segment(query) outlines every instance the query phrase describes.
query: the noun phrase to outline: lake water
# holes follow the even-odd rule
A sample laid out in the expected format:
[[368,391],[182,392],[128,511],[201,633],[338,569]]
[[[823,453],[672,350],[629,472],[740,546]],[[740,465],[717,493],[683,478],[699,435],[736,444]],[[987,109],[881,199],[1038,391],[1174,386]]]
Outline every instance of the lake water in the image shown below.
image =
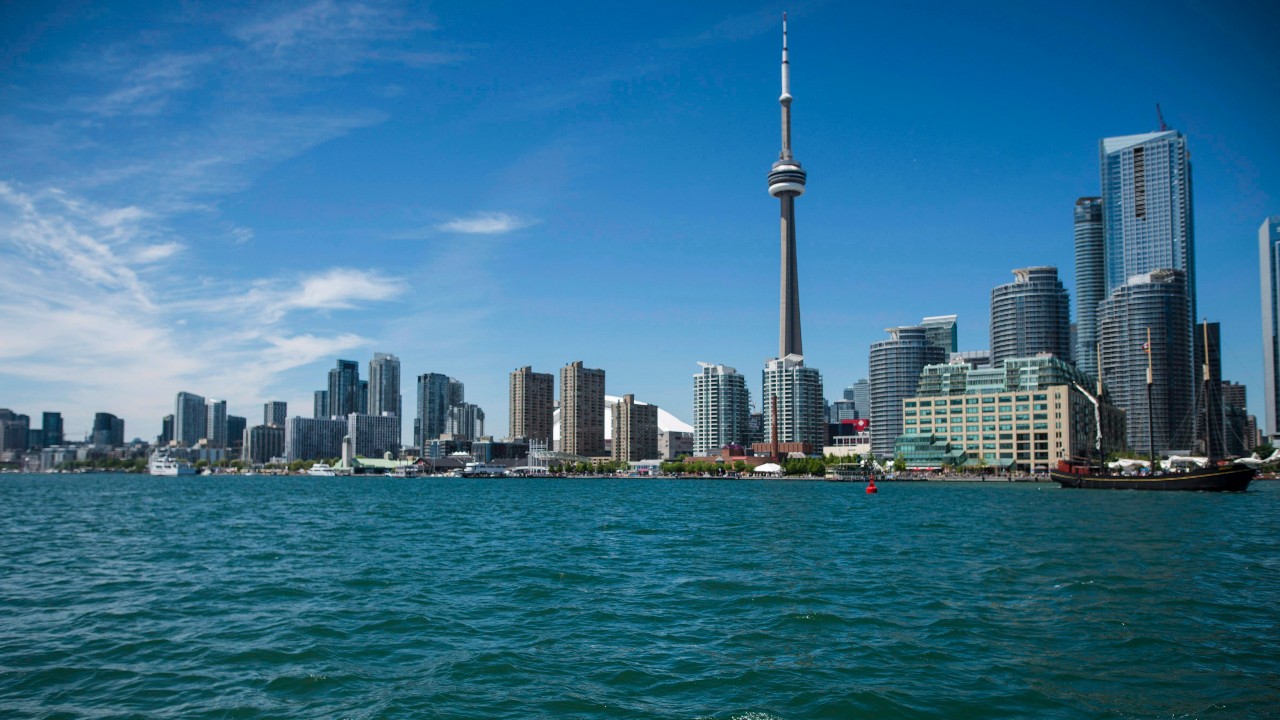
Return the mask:
[[0,716],[8,718],[890,718],[1248,718],[1280,715],[1280,483],[1257,483],[1244,495],[1062,490],[1047,484],[885,484],[871,497],[857,484],[764,481],[395,479],[0,475]]

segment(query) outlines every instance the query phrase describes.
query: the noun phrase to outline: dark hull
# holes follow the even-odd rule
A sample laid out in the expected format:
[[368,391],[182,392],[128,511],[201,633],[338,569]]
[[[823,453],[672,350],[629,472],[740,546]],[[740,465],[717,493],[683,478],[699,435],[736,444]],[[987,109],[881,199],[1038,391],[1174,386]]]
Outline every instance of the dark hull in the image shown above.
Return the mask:
[[1074,474],[1054,470],[1050,472],[1051,479],[1065,488],[1141,490],[1217,491],[1236,492],[1245,491],[1256,474],[1256,470],[1243,466],[1237,465],[1224,467],[1196,469],[1188,472],[1140,477],[1096,474]]

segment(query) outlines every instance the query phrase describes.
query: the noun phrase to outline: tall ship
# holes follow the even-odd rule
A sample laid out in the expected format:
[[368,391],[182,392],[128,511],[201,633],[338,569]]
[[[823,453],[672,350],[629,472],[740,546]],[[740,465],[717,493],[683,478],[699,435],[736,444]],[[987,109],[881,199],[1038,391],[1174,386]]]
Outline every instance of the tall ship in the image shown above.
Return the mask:
[[[1149,473],[1143,463],[1114,463],[1115,469],[1102,462],[1100,407],[1096,397],[1077,386],[1095,406],[1095,419],[1098,424],[1096,438],[1099,463],[1073,464],[1062,460],[1057,468],[1050,471],[1050,478],[1064,488],[1095,489],[1244,492],[1256,475],[1256,468],[1242,463],[1219,462],[1210,454],[1205,458],[1184,458],[1196,465],[1184,470],[1171,469],[1160,471],[1158,461],[1154,461],[1154,440],[1148,440],[1153,460]],[[1148,353],[1147,386],[1148,408],[1151,404],[1152,370]],[[1202,376],[1206,385],[1210,382],[1210,369],[1206,358]],[[1206,436],[1213,431],[1209,426],[1214,413],[1206,412]],[[1214,444],[1206,437],[1206,451]],[[1208,393],[1203,391],[1201,396],[1207,399]],[[1150,335],[1148,330],[1148,348],[1150,345]],[[1204,346],[1208,347],[1207,335]],[[1147,432],[1151,436],[1150,424]],[[1168,464],[1173,465],[1173,457]]]
[[183,476],[196,474],[194,466],[184,460],[177,459],[167,449],[158,449],[149,457],[148,466],[149,474],[155,476]]

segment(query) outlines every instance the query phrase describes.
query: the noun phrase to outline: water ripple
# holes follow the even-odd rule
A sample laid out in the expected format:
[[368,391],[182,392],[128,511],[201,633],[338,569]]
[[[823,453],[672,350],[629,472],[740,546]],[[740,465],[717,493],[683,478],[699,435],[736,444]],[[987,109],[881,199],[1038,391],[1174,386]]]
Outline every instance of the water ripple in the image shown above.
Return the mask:
[[729,720],[872,717],[1236,718],[1273,716],[1280,692],[1280,513],[1280,485],[1265,482],[1245,495],[1070,492],[1034,485],[890,485],[868,498],[856,484],[597,480],[460,481],[318,478],[183,478],[7,476],[0,477],[0,711],[3,717],[348,718],[701,718]]

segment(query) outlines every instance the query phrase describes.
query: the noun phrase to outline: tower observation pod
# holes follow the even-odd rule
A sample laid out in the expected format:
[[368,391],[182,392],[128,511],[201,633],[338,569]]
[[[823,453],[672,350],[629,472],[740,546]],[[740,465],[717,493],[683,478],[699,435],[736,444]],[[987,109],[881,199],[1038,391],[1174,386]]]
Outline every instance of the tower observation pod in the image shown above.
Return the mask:
[[782,121],[782,144],[781,151],[768,176],[768,190],[771,195],[780,199],[781,209],[780,221],[781,227],[780,339],[779,358],[791,355],[803,356],[801,333],[794,217],[794,200],[805,191],[806,174],[798,161],[794,159],[791,147],[791,105],[786,16],[784,12],[781,70],[781,94],[779,98]]

